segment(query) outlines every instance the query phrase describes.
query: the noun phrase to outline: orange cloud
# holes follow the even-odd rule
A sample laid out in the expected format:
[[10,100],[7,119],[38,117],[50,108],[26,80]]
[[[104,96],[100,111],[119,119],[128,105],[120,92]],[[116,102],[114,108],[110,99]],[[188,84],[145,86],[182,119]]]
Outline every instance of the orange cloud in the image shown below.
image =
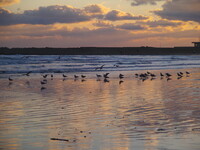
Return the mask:
[[3,6],[12,5],[12,4],[20,2],[20,0],[0,0],[0,6]]

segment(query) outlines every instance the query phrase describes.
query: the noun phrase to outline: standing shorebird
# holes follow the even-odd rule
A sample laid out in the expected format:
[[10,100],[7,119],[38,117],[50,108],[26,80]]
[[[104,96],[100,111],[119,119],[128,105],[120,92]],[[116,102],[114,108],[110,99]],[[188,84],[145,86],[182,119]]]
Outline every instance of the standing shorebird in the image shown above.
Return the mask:
[[13,80],[10,76],[8,79],[9,81],[13,81]]
[[109,73],[105,73],[107,74],[103,74],[104,78],[110,78],[108,77]]
[[186,75],[190,75],[190,72],[186,71]]
[[139,74],[137,73],[136,72],[135,77],[138,78]]
[[102,75],[96,74],[97,78],[103,77],[102,76]]
[[81,75],[82,79],[83,78],[87,77],[85,75]]
[[124,76],[123,74],[119,74],[119,78],[121,79],[125,77]]
[[163,77],[165,76],[160,72],[160,76]]
[[166,73],[166,77],[171,77],[172,75],[168,73]]
[[64,74],[63,73],[63,77],[66,78],[68,76]]
[[48,74],[46,74],[41,76],[43,76],[43,78],[47,78]]
[[74,78],[77,79],[79,78],[79,76],[75,75],[74,74]]

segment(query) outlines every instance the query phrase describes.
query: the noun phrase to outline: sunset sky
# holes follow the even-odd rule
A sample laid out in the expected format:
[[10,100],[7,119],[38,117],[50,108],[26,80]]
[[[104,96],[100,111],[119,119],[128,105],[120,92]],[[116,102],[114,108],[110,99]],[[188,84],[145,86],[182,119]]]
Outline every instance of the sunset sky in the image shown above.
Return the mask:
[[0,47],[74,47],[97,46],[131,47],[138,46],[170,47],[179,46],[192,46],[191,42],[200,40],[200,0],[106,0],[108,1],[100,0],[27,0],[0,0]]

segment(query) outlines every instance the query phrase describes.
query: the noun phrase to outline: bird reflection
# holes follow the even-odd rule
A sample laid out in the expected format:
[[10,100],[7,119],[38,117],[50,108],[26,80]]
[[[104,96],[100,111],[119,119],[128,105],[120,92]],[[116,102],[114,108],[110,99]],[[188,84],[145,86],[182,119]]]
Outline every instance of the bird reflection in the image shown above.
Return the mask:
[[121,80],[119,81],[119,85],[123,83],[125,81]]

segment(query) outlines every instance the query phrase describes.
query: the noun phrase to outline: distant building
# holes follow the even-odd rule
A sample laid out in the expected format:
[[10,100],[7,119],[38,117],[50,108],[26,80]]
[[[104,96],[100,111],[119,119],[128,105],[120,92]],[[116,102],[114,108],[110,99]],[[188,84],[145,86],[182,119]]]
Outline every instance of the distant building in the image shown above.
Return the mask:
[[192,42],[194,45],[194,47],[200,47],[200,42]]

